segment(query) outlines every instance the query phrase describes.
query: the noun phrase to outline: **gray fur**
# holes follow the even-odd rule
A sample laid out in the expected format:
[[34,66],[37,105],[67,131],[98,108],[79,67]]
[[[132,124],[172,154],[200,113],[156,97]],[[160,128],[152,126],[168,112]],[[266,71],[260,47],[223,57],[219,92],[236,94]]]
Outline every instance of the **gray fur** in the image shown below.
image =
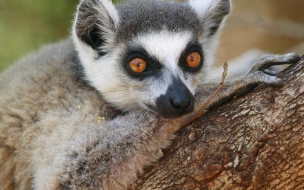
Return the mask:
[[[218,2],[215,7],[210,7],[211,11],[206,14],[197,14],[193,8],[188,3],[164,1],[165,0],[134,0],[127,3],[123,3],[116,6],[119,14],[120,23],[116,27],[113,20],[109,19],[110,16],[101,4],[96,0],[89,1],[83,1],[79,7],[79,14],[76,29],[77,35],[84,41],[88,41],[90,32],[96,27],[99,26],[99,37],[104,41],[103,36],[109,31],[105,31],[103,27],[115,33],[116,38],[115,43],[124,43],[141,34],[152,32],[157,32],[165,29],[172,32],[187,31],[192,31],[194,36],[198,37],[203,35],[211,37],[216,33],[223,19],[230,11],[230,4],[229,0],[221,1]],[[100,12],[105,12],[109,17],[101,17],[98,13],[98,8]],[[100,42],[99,46],[102,46],[104,42]],[[105,53],[107,50],[101,50]],[[93,48],[98,49],[95,45]],[[206,34],[202,34],[203,31]]]
[[[131,111],[122,114],[120,110],[114,109],[112,104],[108,103],[96,88],[92,86],[89,77],[90,73],[84,71],[84,62],[79,59],[80,54],[70,39],[43,48],[39,51],[23,59],[0,75],[0,188],[4,190],[19,189],[55,190],[62,189],[97,189],[108,190],[125,189],[136,180],[137,174],[143,171],[144,167],[150,165],[162,156],[162,149],[168,147],[176,131],[181,128],[184,123],[198,114],[205,102],[218,86],[218,84],[210,83],[200,84],[196,90],[193,112],[175,119],[165,119],[147,109],[139,107]],[[224,87],[211,102],[211,105],[228,97],[232,97],[242,89],[260,82],[272,85],[281,85],[281,79],[265,74],[260,69],[284,62],[291,63],[295,62],[300,58],[296,53],[279,56],[269,55],[258,61],[248,73],[226,83]],[[86,56],[94,56],[94,51],[85,45],[85,51],[81,52]],[[111,73],[112,80],[124,74],[118,70],[114,70],[119,73]],[[114,94],[120,94],[124,86],[119,84]],[[107,19],[113,19],[116,28],[117,21],[112,12]],[[140,83],[125,76],[132,83]],[[155,77],[154,82],[160,83],[161,80]],[[109,81],[99,81],[103,86]],[[108,55],[104,55],[102,59],[107,59]],[[152,27],[145,31],[152,32]],[[114,64],[120,64],[108,59]],[[166,85],[161,82],[160,86]],[[82,29],[86,30],[84,24]],[[171,31],[175,31],[174,26]],[[143,97],[134,97],[138,99]],[[169,76],[161,76],[165,78]]]
[[[73,115],[81,121],[86,121],[89,123],[96,123],[99,116],[109,119],[114,118],[119,112],[115,110],[109,105],[101,100],[99,93],[85,82],[81,76],[82,69],[78,62],[77,55],[70,39],[57,44],[45,47],[38,52],[20,61],[0,76],[0,161],[0,186],[2,190],[11,189],[29,189],[33,184],[33,180],[35,172],[35,163],[41,159],[47,159],[53,150],[49,150],[45,152],[39,152],[40,141],[44,142],[44,146],[49,146],[47,136],[51,136],[52,131],[60,128],[59,122],[65,118],[69,118],[73,120]],[[37,154],[37,161],[33,160],[34,153],[38,153]],[[57,137],[58,142],[65,140]],[[76,116],[77,113],[84,118]],[[81,106],[80,110],[77,106]],[[87,108],[91,108],[90,112]],[[7,172],[4,168],[8,168]],[[55,154],[60,154],[60,151]]]
[[138,1],[133,1],[117,6],[120,18],[120,24],[117,30],[117,38],[118,42],[124,42],[133,38],[138,35],[147,33],[160,31],[166,29],[173,32],[184,31],[191,31],[197,35],[202,31],[202,24],[193,9],[192,10],[188,3],[175,2],[154,0],[145,1],[141,0],[136,0]]
[[[219,3],[214,3],[215,5],[216,6],[212,7],[212,10],[208,11],[207,14],[203,14],[202,21],[204,26],[204,30],[208,37],[211,37],[217,32],[220,25],[226,15],[228,15],[231,9],[231,4],[230,0],[221,0],[221,2]],[[216,1],[218,0],[214,0]]]

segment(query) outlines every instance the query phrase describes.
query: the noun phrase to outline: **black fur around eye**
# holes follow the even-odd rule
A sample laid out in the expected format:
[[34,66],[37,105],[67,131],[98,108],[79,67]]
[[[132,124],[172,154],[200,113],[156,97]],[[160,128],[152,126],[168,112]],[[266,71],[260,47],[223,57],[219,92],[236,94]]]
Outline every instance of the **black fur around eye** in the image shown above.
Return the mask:
[[156,75],[161,68],[161,64],[153,58],[148,55],[146,51],[142,50],[140,51],[135,51],[129,52],[124,60],[124,66],[126,70],[129,75],[140,79],[151,76]]
[[202,50],[200,46],[196,44],[190,44],[182,54],[179,61],[179,66],[185,71],[194,73],[199,71],[202,66],[204,61],[203,59],[203,55]]

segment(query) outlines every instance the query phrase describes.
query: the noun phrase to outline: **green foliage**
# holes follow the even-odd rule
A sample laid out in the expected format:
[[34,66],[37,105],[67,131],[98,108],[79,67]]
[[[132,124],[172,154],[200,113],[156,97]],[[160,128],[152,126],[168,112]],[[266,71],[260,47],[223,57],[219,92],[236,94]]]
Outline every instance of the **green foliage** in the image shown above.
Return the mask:
[[78,4],[80,0],[0,0],[0,72],[26,54],[35,50],[45,44],[58,41],[60,39],[67,38],[70,34],[71,27],[77,4]]
[[36,49],[44,44],[49,43],[68,36],[70,32],[71,25],[78,0],[14,0],[10,1],[6,0],[0,0],[0,71],[8,67],[8,65],[12,63],[24,55]]

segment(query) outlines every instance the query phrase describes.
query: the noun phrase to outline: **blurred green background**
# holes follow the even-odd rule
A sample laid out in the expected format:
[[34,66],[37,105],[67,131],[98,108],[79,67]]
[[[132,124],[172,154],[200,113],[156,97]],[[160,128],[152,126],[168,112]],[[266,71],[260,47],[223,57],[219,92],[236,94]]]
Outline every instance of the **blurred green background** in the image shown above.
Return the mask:
[[0,0],[0,71],[8,67],[8,65],[14,62],[23,55],[36,49],[42,45],[48,43],[53,42],[59,39],[69,36],[71,23],[72,23],[73,15],[76,9],[76,6],[79,0],[35,0]]

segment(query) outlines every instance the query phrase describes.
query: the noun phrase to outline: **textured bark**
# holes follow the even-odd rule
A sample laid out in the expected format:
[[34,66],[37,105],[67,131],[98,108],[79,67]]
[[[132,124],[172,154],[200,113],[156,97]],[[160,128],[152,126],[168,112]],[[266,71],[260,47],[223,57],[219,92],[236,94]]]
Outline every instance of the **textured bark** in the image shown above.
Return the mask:
[[282,73],[280,77],[286,82],[285,86],[281,88],[275,88],[265,85],[261,85],[244,96],[238,97],[215,110],[209,112],[178,132],[177,137],[170,148],[164,151],[164,157],[157,163],[146,169],[137,182],[129,189],[162,189],[171,190],[223,189],[304,189],[304,56],[302,60]]

